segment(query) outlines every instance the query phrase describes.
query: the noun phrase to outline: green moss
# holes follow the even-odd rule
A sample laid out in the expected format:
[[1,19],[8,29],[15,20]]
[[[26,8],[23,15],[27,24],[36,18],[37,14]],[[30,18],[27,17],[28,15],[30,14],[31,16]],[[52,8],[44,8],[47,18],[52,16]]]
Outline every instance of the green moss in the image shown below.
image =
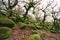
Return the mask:
[[20,22],[18,24],[20,28],[20,29],[24,29],[27,25],[27,24]]
[[31,40],[40,40],[40,35],[38,34],[34,34],[31,36]]
[[32,30],[32,33],[34,34],[38,34],[40,33],[36,30]]
[[0,39],[3,39],[1,40],[9,38],[11,35],[12,30],[10,28],[6,27],[0,27]]
[[41,40],[40,34],[33,34],[25,38],[25,40]]
[[27,24],[25,23],[20,22],[18,23],[21,29],[24,29],[26,27],[30,28],[32,30],[37,30],[36,26],[35,25],[30,23],[31,24]]
[[39,34],[34,34],[30,36],[25,38],[25,40],[41,40],[41,38]]
[[6,18],[0,18],[0,26],[5,26],[10,28],[14,27],[15,23],[10,19]]
[[32,24],[28,24],[28,27],[33,30],[37,30],[36,26]]

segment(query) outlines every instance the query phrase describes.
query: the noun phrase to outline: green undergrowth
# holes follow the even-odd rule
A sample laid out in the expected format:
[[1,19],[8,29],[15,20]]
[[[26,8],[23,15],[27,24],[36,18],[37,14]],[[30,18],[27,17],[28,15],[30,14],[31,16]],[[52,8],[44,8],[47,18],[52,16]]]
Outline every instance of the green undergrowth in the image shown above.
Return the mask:
[[15,24],[15,22],[10,19],[6,18],[0,18],[0,25],[1,27],[6,26],[6,27],[13,28]]
[[7,27],[0,27],[0,40],[4,40],[9,38],[10,36],[11,38],[12,29],[11,29]]
[[23,29],[27,27],[33,30],[37,30],[39,28],[34,24],[30,23],[28,24],[20,22],[18,24],[20,29]]

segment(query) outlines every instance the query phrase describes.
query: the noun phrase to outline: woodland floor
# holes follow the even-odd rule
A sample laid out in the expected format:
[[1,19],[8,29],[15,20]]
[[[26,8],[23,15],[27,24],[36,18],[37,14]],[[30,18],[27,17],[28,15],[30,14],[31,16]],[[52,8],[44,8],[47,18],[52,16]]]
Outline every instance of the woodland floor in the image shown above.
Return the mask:
[[[8,39],[11,40],[24,40],[25,37],[32,35],[32,33],[31,29],[27,28],[23,29],[19,29],[18,25],[17,27],[16,25],[13,29],[12,33],[12,37]],[[40,40],[60,40],[59,37],[60,39],[60,34],[50,33],[45,32],[41,30],[38,30],[38,32],[42,35],[42,39]]]

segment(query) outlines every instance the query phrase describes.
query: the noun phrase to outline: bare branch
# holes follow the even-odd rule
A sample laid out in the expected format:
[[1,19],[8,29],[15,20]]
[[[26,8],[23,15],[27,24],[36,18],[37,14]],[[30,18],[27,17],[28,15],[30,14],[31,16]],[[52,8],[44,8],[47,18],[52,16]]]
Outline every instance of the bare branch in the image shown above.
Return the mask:
[[57,3],[52,7],[50,8],[54,9],[56,7]]
[[47,17],[45,9],[46,10],[50,5],[51,7],[51,4],[55,1],[53,0],[50,4],[50,0],[49,2],[45,8],[44,10],[42,6],[42,9],[39,9],[43,11],[41,12],[44,12],[44,17],[42,21],[43,21],[44,24],[44,22],[46,17]]
[[53,16],[54,22],[57,18],[58,12],[54,11],[55,6],[56,8],[57,3],[52,7],[51,6],[52,9],[52,13],[51,11],[52,14],[52,18]]
[[11,9],[17,5],[18,1],[19,0],[15,0],[14,4],[10,7]]
[[10,0],[8,0],[8,9],[11,7],[10,2]]
[[2,0],[3,5],[5,5],[5,8],[8,9],[4,1]]
[[[45,11],[50,5],[51,7],[51,4],[55,1],[53,0],[50,4],[50,0],[49,2],[45,8],[44,10],[42,6],[42,9],[39,10],[41,10],[45,13],[47,12]],[[55,4],[55,6],[56,6],[56,5]]]
[[53,0],[50,4],[50,0],[49,2],[44,10],[50,6],[51,6],[51,4],[55,1]]
[[42,0],[37,0],[39,1],[35,1],[36,6],[37,5],[40,5]]

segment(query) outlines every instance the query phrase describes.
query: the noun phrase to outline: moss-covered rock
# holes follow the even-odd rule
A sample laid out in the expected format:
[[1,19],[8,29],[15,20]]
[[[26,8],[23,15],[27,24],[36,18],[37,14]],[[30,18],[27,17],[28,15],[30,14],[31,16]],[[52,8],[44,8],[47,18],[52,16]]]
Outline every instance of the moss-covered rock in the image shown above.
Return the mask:
[[41,40],[41,38],[39,34],[33,34],[30,36],[25,38],[25,40]]
[[6,39],[10,37],[11,35],[12,30],[10,28],[6,27],[0,27],[0,40]]
[[0,18],[0,26],[7,26],[5,27],[13,28],[15,24],[16,23],[11,20],[12,19],[4,18]]

